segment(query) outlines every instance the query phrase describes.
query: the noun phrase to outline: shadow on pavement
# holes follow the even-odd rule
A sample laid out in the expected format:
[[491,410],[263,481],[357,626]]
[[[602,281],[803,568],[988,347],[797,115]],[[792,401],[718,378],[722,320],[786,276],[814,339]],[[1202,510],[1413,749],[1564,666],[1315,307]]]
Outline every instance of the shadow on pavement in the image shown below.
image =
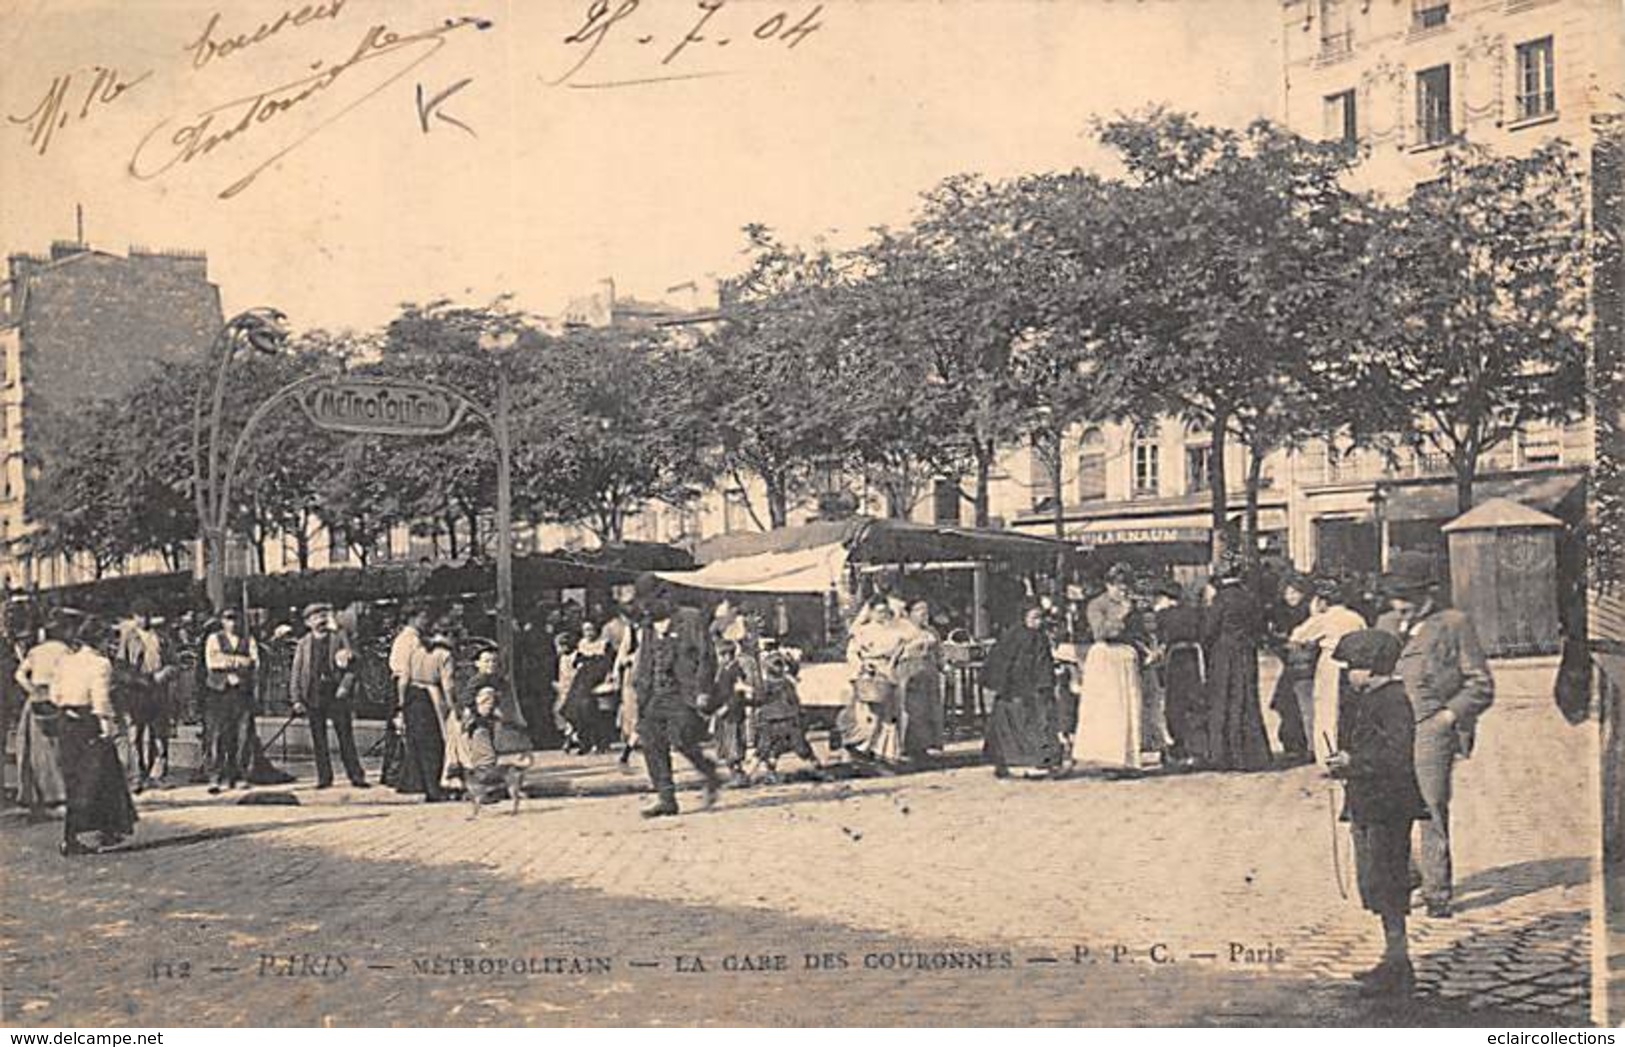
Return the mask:
[[1521,896],[1552,888],[1585,886],[1591,882],[1592,861],[1583,857],[1570,857],[1535,860],[1481,871],[1460,881],[1456,888],[1456,912],[1462,913],[1497,905]]
[[99,857],[112,857],[241,837],[310,826],[381,818],[385,815],[381,813],[354,814],[294,821],[267,822],[236,826],[222,826],[149,839],[137,838],[136,842],[103,852]]
[[[393,825],[375,812],[183,833],[92,862],[63,862],[48,826],[9,841],[0,909],[0,1021],[31,1026],[138,1024],[163,1026],[594,1025],[1513,1025],[1527,1023],[1528,1015],[1429,997],[1402,1005],[1356,999],[1352,986],[1300,970],[1250,971],[1193,964],[1027,962],[1036,954],[1070,952],[1059,939],[1046,947],[889,934],[831,919],[800,918],[764,905],[695,905],[637,896],[640,866],[651,861],[681,861],[687,845],[679,834],[668,852],[617,851],[587,870],[548,840],[515,852],[503,817],[470,825],[456,807],[403,811]],[[616,869],[625,894],[572,886],[570,876]],[[358,823],[320,846],[285,831],[341,821]],[[1545,940],[1547,928],[1523,927],[1509,933]],[[508,869],[489,864],[489,857],[506,843]],[[206,840],[223,846],[192,852],[185,845]]]

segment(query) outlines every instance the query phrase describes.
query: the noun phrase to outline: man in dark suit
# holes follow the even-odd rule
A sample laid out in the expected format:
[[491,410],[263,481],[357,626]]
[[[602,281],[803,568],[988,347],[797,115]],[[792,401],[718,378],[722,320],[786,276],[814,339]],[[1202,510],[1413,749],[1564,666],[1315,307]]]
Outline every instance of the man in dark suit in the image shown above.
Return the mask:
[[659,796],[656,803],[640,812],[647,818],[678,815],[670,751],[675,748],[705,777],[704,806],[713,806],[720,784],[716,766],[702,750],[709,688],[715,674],[715,660],[704,616],[697,609],[675,607],[669,588],[648,574],[638,581],[638,600],[643,613],[633,675],[633,687],[637,698],[639,733],[650,778]]
[[316,603],[306,607],[304,615],[309,631],[296,645],[290,677],[290,698],[294,713],[307,715],[317,771],[317,788],[329,788],[334,781],[326,730],[330,721],[339,744],[340,757],[351,784],[359,789],[368,787],[354,742],[351,694],[355,680],[352,665],[354,653],[346,637],[335,630],[331,605]]

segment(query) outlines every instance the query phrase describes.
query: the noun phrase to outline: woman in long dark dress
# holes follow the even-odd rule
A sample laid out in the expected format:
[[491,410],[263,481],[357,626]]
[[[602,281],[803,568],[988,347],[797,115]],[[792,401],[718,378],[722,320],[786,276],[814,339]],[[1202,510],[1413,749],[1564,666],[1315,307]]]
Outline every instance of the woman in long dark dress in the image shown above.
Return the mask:
[[984,745],[984,756],[994,765],[996,777],[1008,777],[1010,767],[1038,767],[1053,771],[1059,767],[1060,753],[1054,705],[1054,664],[1049,638],[1041,629],[1043,611],[1037,604],[1026,606],[1021,623],[1007,630],[996,642],[984,669],[983,682],[995,692]]
[[1160,590],[1157,602],[1156,627],[1162,650],[1162,679],[1167,727],[1172,740],[1172,757],[1175,762],[1186,766],[1207,761],[1206,655],[1201,645],[1203,616],[1201,608],[1183,605],[1184,592],[1177,582],[1169,581]]
[[1262,629],[1261,615],[1257,602],[1243,584],[1240,561],[1226,560],[1220,564],[1215,591],[1202,626],[1208,653],[1208,762],[1218,769],[1259,770],[1270,765],[1270,751],[1259,700],[1258,651]]
[[101,846],[112,846],[133,831],[137,815],[113,741],[117,721],[112,694],[113,665],[100,646],[108,634],[96,619],[86,618],[80,623],[70,643],[71,650],[57,668],[52,695],[61,716],[60,747],[61,770],[67,793],[67,808],[61,852],[64,856],[94,851],[79,840],[81,833],[97,832]]

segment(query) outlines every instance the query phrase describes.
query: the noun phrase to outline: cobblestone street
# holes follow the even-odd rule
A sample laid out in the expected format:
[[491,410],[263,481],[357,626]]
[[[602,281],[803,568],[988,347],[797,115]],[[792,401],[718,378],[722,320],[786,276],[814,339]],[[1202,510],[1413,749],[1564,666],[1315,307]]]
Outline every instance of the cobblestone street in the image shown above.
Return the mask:
[[233,806],[190,786],[146,795],[137,839],[127,852],[66,862],[55,854],[56,827],[4,820],[3,1017],[8,1024],[896,1024],[1579,1024],[1589,1020],[1595,725],[1569,728],[1544,695],[1507,693],[1481,726],[1479,755],[1459,768],[1454,828],[1460,913],[1450,921],[1412,921],[1421,994],[1404,1008],[1358,1000],[1347,975],[1376,961],[1381,939],[1376,920],[1340,896],[1332,859],[1331,786],[1312,769],[1234,776],[1203,774],[1134,780],[996,781],[984,767],[726,792],[716,811],[647,824],[637,817],[642,796],[544,796],[470,820],[466,805],[419,806],[382,791],[294,789],[302,806]]

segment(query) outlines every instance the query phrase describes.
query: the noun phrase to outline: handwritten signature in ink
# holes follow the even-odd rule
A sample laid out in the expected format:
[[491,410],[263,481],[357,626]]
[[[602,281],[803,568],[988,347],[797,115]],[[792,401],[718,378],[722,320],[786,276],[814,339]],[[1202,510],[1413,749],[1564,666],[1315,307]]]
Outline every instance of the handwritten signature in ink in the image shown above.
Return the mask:
[[[30,137],[30,146],[42,156],[46,154],[56,133],[67,128],[72,123],[86,121],[98,107],[108,106],[152,75],[150,70],[129,80],[123,79],[116,69],[96,65],[88,87],[82,93],[75,91],[74,73],[58,75],[54,78],[40,101],[30,113],[22,116],[7,115],[9,122],[23,127]],[[76,113],[71,103],[82,100]]]
[[214,12],[196,39],[182,49],[192,55],[193,69],[203,69],[211,60],[228,58],[281,33],[284,29],[301,27],[315,21],[338,18],[347,0],[331,0],[330,3],[307,4],[297,10],[290,9],[283,12],[275,20],[261,23],[253,33],[242,33],[235,35],[223,35],[219,33],[222,16],[220,12]]
[[[613,31],[643,47],[658,43],[654,34],[647,32],[629,37],[633,30],[630,22],[641,8],[643,0],[591,0],[581,25],[563,39],[564,43],[582,52],[567,71],[555,79],[543,81],[550,86],[567,86],[580,89],[599,89],[728,75],[722,71],[671,71],[679,57],[702,44],[724,49],[735,40],[735,32],[729,30],[727,17],[712,23],[728,0],[696,0],[697,16],[688,31],[666,48],[654,74],[635,78],[593,82],[580,81],[576,76],[591,63]],[[788,51],[795,48],[822,27],[823,4],[818,3],[797,18],[789,11],[780,11],[763,20],[750,23],[731,22],[733,30],[749,30],[739,37],[756,45],[782,43]],[[626,22],[626,29],[616,30]]]
[[449,35],[468,28],[487,30],[494,24],[486,18],[467,16],[445,20],[440,26],[402,35],[381,24],[370,26],[348,59],[321,70],[321,60],[312,64],[319,72],[197,111],[171,133],[164,132],[178,121],[176,117],[166,118],[146,133],[132,154],[126,168],[133,178],[150,182],[177,167],[205,158],[226,144],[250,139],[258,129],[326,95],[354,69],[364,64],[399,52],[416,53],[411,61],[292,140],[217,193],[220,199],[230,199],[250,187],[261,173],[429,59],[444,46]]

